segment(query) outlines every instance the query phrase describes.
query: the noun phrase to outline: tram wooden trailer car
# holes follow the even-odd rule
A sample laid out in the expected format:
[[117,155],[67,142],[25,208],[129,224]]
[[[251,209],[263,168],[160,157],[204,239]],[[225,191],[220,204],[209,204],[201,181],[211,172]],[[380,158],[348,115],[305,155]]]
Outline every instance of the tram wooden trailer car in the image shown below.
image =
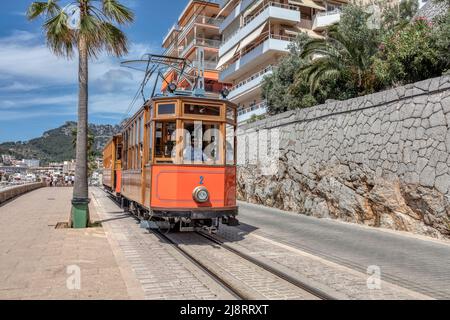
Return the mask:
[[116,135],[107,143],[103,151],[103,164],[104,168],[103,173],[103,179],[102,179],[104,188],[109,192],[113,194],[117,197],[119,197],[121,192],[121,179],[122,175],[121,171],[122,167],[121,161],[123,144],[122,143],[122,135]]
[[187,96],[163,96],[152,98],[131,118],[127,121],[121,134],[113,138],[104,149],[104,188],[121,202],[123,208],[130,211],[143,220],[151,221],[151,225],[183,231],[193,231],[206,228],[213,231],[218,228],[220,222],[230,225],[236,225],[238,210],[236,202],[236,139],[235,135],[237,115],[237,106],[226,100]]

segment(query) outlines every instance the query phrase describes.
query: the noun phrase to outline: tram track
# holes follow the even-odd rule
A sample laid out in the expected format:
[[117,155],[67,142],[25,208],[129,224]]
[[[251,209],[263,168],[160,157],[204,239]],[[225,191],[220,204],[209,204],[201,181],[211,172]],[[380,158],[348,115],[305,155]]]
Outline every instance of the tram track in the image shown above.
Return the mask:
[[[223,270],[217,269],[211,264],[205,264],[205,260],[200,257],[186,247],[190,246],[179,242],[174,236],[181,237],[195,235],[207,241],[205,244],[209,244],[214,246],[218,246],[223,249],[228,253],[238,258],[244,263],[246,262],[259,268],[281,281],[283,281],[308,294],[312,299],[327,300],[336,300],[338,299],[295,278],[272,266],[254,257],[227,244],[215,236],[203,232],[181,233],[164,232],[162,229],[157,230],[149,230],[163,241],[169,244],[194,265],[210,277],[215,282],[222,287],[238,300],[263,300],[265,296],[259,295],[255,295],[251,290],[247,290],[244,286],[240,285],[239,280],[233,279],[229,277],[224,277]],[[120,205],[117,200],[113,198],[109,195],[111,200]],[[136,215],[129,213],[130,215],[139,220]]]
[[[228,274],[223,272],[223,270],[214,268],[214,264],[209,263],[206,259],[189,248],[189,244],[183,244],[177,238],[184,237],[184,234],[175,234],[167,233],[157,230],[153,230],[154,233],[172,245],[189,260],[206,273],[238,299],[241,300],[261,300],[267,298],[250,289],[243,285],[240,279],[235,279]],[[213,236],[202,232],[195,232],[189,236],[195,235],[206,241],[204,244],[209,244],[216,247],[219,247],[224,250],[223,254],[232,255],[234,259],[240,259],[241,265],[250,264],[262,272],[264,272],[276,279],[276,282],[285,285],[289,285],[299,291],[304,292],[305,299],[331,300],[335,300],[335,298],[294,278],[271,266],[229,246],[220,240]],[[198,243],[198,239],[193,242]]]
[[299,288],[308,292],[321,300],[338,300],[330,295],[299,280],[285,273],[266,263],[228,245],[222,241],[211,235],[207,234],[203,232],[196,232],[201,236],[221,246],[227,250],[250,262],[251,263],[256,265],[278,277],[286,281]]

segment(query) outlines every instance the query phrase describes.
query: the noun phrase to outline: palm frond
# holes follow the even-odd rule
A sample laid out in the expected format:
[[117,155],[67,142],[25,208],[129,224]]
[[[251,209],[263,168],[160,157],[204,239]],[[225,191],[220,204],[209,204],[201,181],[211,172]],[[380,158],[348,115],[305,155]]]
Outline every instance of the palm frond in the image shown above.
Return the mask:
[[57,5],[58,0],[48,0],[47,2],[43,2],[39,1],[34,2],[28,7],[27,12],[27,17],[29,20],[33,20],[37,18],[42,15],[45,15],[49,17],[52,17],[58,14],[61,9],[60,8],[58,4]]
[[102,49],[104,44],[104,42],[101,25],[102,25],[101,17],[99,18],[95,15],[86,15],[81,18],[80,22],[79,37],[83,37],[86,42],[89,56],[96,58]]
[[69,28],[67,23],[68,17],[64,11],[60,11],[58,14],[48,19],[44,24],[44,29],[46,32],[47,43],[49,47],[56,55],[61,56],[72,57],[74,49],[76,42],[75,32]]
[[113,54],[117,56],[122,56],[128,54],[128,40],[125,34],[118,28],[112,24],[107,22],[102,22],[101,25],[102,32],[104,45],[105,48],[108,53]]
[[105,16],[116,22],[120,24],[124,24],[131,23],[134,21],[134,13],[128,8],[120,3],[116,0],[103,0],[103,12]]

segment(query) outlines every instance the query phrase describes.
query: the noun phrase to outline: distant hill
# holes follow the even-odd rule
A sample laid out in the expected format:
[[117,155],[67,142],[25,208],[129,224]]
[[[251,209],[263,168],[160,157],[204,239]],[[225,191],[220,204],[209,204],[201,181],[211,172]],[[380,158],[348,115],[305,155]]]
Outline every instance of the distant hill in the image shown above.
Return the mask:
[[[8,142],[0,144],[0,154],[7,154],[15,156],[16,159],[40,159],[42,164],[46,164],[50,162],[59,162],[76,158],[73,143],[72,131],[76,128],[76,122],[66,122],[63,126],[45,132],[41,137],[25,142]],[[120,132],[120,125],[99,125],[89,124],[89,130],[95,135],[95,150],[100,153],[108,140],[114,135]]]

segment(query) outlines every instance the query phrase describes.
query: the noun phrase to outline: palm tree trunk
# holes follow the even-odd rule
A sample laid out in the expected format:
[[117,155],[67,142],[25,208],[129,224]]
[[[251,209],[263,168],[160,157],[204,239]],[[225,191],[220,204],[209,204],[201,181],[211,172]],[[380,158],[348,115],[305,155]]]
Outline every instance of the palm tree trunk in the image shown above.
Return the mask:
[[77,218],[73,215],[78,214],[78,219],[89,221],[88,206],[89,201],[88,188],[88,160],[87,156],[88,132],[88,50],[86,41],[84,37],[80,35],[79,44],[79,94],[78,115],[77,132],[76,155],[76,162],[75,181],[73,193],[73,200],[72,202],[76,208],[75,202],[79,205],[77,209],[72,211],[72,224]]

